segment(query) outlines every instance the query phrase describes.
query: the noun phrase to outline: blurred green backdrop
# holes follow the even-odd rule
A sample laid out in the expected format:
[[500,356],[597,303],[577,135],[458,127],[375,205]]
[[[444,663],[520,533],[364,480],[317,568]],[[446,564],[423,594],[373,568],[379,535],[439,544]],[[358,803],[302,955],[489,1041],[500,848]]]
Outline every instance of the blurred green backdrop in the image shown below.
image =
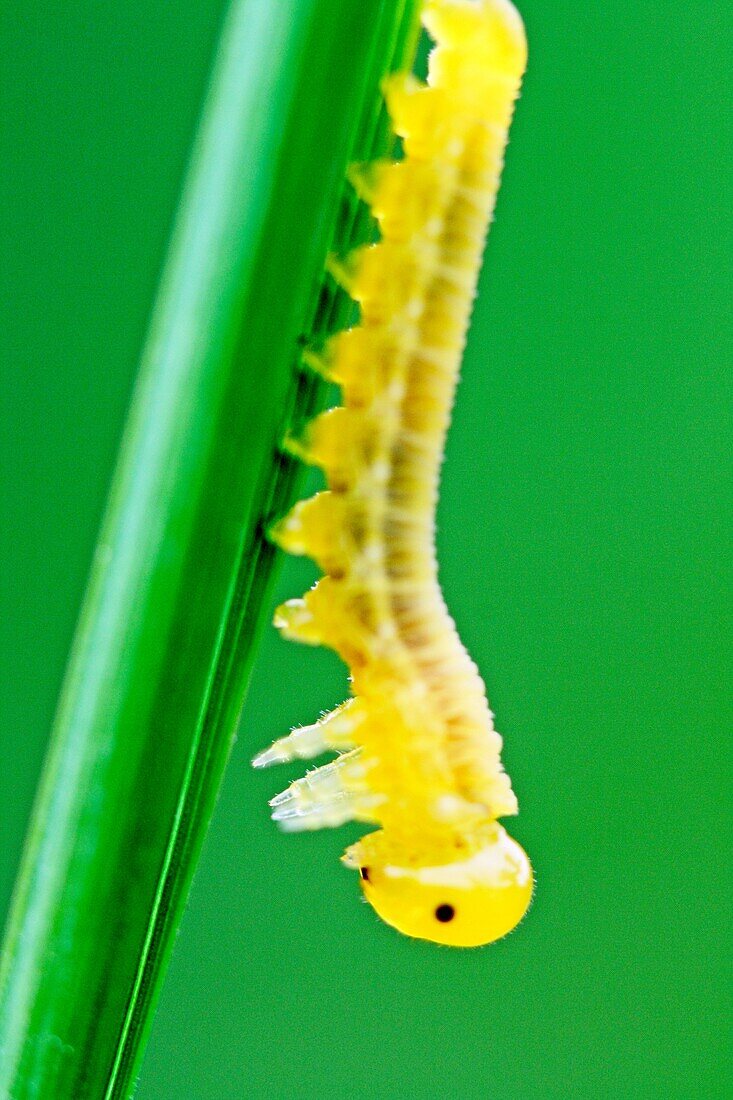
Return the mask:
[[[485,951],[453,952],[399,938],[358,901],[357,882],[336,861],[352,832],[283,838],[268,821],[265,801],[287,777],[250,772],[248,758],[269,739],[345,697],[344,671],[332,655],[288,645],[269,631],[260,654],[237,743],[162,999],[138,1093],[143,1100],[300,1096],[306,1098],[724,1097],[726,1020],[731,1008],[722,950],[730,916],[725,865],[730,843],[730,577],[731,277],[729,73],[733,28],[723,0],[582,4],[568,0],[524,0],[531,63],[513,134],[445,467],[439,537],[443,582],[465,641],[486,675],[522,812],[513,830],[532,855],[538,878],[535,905],[519,933]],[[182,0],[174,5],[33,2],[0,17],[4,114],[0,186],[3,521],[0,912],[5,910],[157,279],[224,6],[223,0]],[[297,596],[314,575],[306,564],[286,563],[277,597]]]

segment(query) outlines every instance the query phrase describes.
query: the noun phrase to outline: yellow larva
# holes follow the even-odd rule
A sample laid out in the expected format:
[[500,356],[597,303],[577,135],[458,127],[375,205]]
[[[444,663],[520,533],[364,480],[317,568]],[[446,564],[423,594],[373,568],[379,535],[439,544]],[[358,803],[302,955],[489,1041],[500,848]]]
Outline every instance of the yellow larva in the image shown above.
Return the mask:
[[360,325],[331,339],[322,366],[342,388],[344,405],[316,417],[300,445],[301,457],[323,469],[330,489],[300,503],[275,527],[274,537],[285,550],[314,558],[326,574],[302,599],[290,601],[277,610],[275,624],[291,639],[333,647],[350,667],[353,698],[315,724],[294,731],[254,759],[257,766],[336,751],[334,760],[308,773],[272,801],[274,819],[291,831],[335,826],[352,819],[380,825],[347,850],[343,862],[360,871],[364,894],[382,918],[408,935],[462,947],[495,941],[516,926],[530,904],[533,882],[529,860],[496,819],[517,812],[517,801],[500,761],[501,737],[495,732],[482,678],[461,643],[439,588],[434,547],[434,518],[443,448],[488,225],[492,214],[510,121],[527,57],[522,21],[508,0],[426,0],[422,20],[435,41],[426,86],[405,75],[389,79],[385,92],[394,129],[404,140],[405,160],[374,165],[353,175],[380,225],[381,242],[355,253],[337,273],[361,307]]

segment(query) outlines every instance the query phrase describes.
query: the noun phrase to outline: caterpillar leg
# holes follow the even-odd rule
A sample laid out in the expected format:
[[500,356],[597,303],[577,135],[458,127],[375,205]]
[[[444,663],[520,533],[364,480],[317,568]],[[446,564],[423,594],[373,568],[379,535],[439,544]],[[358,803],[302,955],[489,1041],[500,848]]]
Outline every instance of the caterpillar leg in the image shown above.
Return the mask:
[[254,767],[260,768],[297,759],[311,759],[329,750],[346,751],[354,748],[353,732],[363,720],[363,709],[355,699],[350,699],[323,717],[316,723],[295,729],[290,734],[275,741],[272,745],[255,756],[252,762]]
[[338,826],[350,820],[374,821],[373,812],[382,800],[382,796],[370,791],[364,781],[368,769],[362,761],[359,749],[307,774],[271,800],[272,817],[285,831],[301,831]]

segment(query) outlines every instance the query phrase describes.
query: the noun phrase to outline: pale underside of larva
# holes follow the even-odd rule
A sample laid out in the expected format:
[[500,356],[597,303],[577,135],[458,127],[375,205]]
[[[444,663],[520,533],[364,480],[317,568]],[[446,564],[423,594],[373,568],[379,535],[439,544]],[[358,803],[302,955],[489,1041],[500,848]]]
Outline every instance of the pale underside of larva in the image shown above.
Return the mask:
[[[277,610],[275,623],[287,638],[332,647],[350,667],[352,698],[313,725],[294,730],[255,759],[257,766],[336,751],[337,758],[310,772],[273,800],[273,817],[290,831],[333,826],[354,819],[382,826],[350,848],[344,861],[361,869],[365,893],[387,920],[413,934],[453,942],[393,913],[406,901],[379,904],[379,878],[391,888],[406,878],[420,880],[420,890],[434,891],[439,923],[448,925],[456,904],[441,903],[440,872],[449,869],[458,884],[521,880],[523,914],[533,887],[526,857],[497,824],[497,818],[517,812],[517,802],[500,759],[501,744],[479,672],[461,643],[438,584],[434,534],[440,464],[487,232],[492,215],[510,122],[525,63],[526,47],[521,21],[508,0],[428,0],[422,18],[435,41],[427,85],[405,75],[390,78],[384,89],[395,132],[404,140],[404,160],[372,164],[351,174],[377,220],[382,240],[356,252],[334,270],[361,308],[359,325],[331,338],[317,365],[342,387],[343,405],[317,417],[295,449],[304,460],[323,469],[329,489],[299,504],[274,528],[273,537],[287,551],[312,557],[326,574],[302,599],[289,601]],[[466,936],[454,942],[487,942],[498,935]]]

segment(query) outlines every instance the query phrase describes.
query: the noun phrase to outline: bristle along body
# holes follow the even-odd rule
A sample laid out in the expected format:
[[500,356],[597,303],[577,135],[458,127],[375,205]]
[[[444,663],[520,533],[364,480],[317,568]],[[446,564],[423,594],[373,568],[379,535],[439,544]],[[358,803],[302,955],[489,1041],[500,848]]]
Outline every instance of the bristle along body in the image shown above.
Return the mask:
[[[405,159],[356,168],[351,176],[377,218],[382,240],[330,266],[360,307],[360,325],[331,339],[319,361],[321,370],[341,385],[344,405],[319,415],[291,448],[300,458],[323,469],[329,489],[295,506],[272,530],[273,538],[288,552],[311,556],[326,574],[304,597],[279,607],[274,622],[288,638],[332,647],[350,666],[354,698],[314,726],[295,731],[256,758],[257,765],[313,756],[328,749],[348,752],[296,782],[273,802],[273,817],[290,830],[335,825],[353,818],[381,825],[391,861],[419,868],[474,854],[496,839],[496,818],[517,812],[516,800],[500,760],[501,738],[495,731],[481,676],[460,642],[439,588],[434,547],[434,518],[443,448],[485,240],[497,190],[508,129],[524,66],[525,46],[521,21],[507,0],[433,0],[425,5],[424,22],[436,40],[426,86],[408,76],[391,77],[384,89],[394,129],[404,140]],[[374,833],[359,843],[367,853],[377,844]],[[359,845],[349,853],[349,863],[360,863]]]

